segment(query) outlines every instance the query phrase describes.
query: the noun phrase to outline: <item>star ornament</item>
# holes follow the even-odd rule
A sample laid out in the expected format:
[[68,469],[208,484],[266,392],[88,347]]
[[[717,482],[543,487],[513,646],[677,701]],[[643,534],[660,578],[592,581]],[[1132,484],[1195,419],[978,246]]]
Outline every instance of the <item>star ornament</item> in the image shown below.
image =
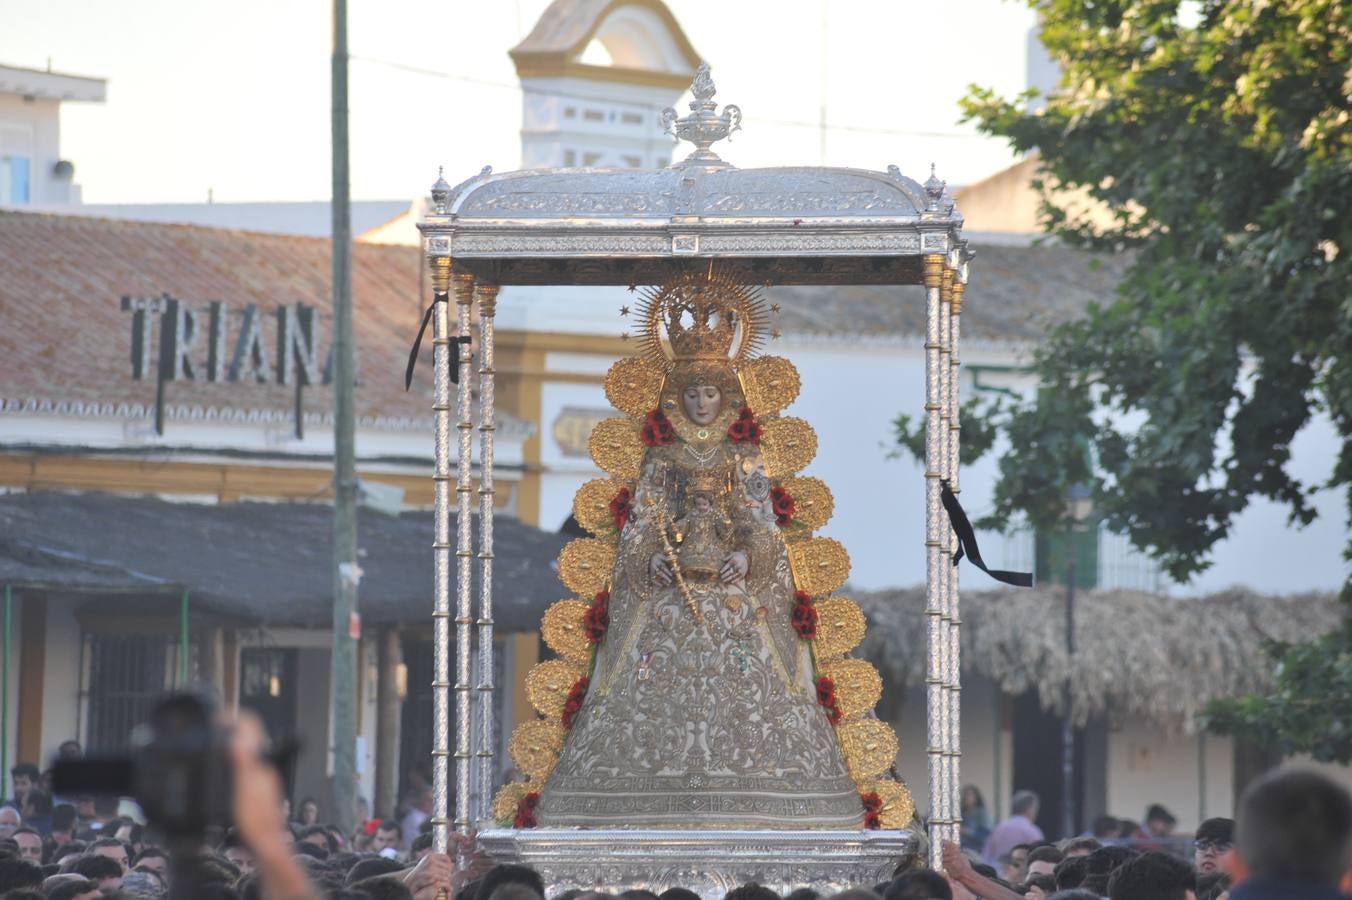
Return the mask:
[[620,307],[619,313],[621,317],[625,317],[629,316],[630,312],[630,307],[626,305]]
[[782,309],[781,305],[777,303],[773,303],[770,308],[772,312],[778,314]]
[[636,283],[630,283],[627,288],[627,292],[635,292],[637,289]]

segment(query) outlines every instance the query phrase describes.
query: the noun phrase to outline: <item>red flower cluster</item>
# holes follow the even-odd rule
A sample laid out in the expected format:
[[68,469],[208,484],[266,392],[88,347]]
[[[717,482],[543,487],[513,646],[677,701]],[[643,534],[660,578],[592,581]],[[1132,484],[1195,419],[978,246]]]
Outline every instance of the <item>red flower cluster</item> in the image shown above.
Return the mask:
[[644,444],[650,447],[667,445],[673,443],[676,439],[676,434],[670,422],[659,407],[649,413],[644,424],[641,435]]
[[589,680],[586,676],[577,680],[571,688],[561,716],[561,724],[566,729],[570,729],[576,715],[581,711],[584,699],[588,689]]
[[519,802],[514,821],[514,828],[531,828],[536,826],[535,809],[538,804],[540,797],[538,792],[529,792]]
[[597,644],[601,643],[608,628],[609,622],[608,607],[610,596],[608,591],[601,591],[596,594],[591,605],[584,615],[583,623],[589,643]]
[[632,493],[628,487],[621,487],[609,504],[608,508],[614,526],[617,532],[622,531],[630,515],[632,508]]
[[797,591],[795,595],[795,604],[791,613],[791,619],[792,625],[802,640],[812,640],[816,635],[818,618],[818,614],[811,602],[810,596],[804,591]]
[[777,486],[772,488],[771,493],[772,507],[779,527],[786,528],[792,523],[796,509],[796,504],[790,493],[783,487]]
[[840,722],[842,715],[838,707],[833,680],[826,676],[822,676],[817,679],[816,686],[818,703],[826,710],[829,722],[834,726]]
[[746,407],[742,407],[738,417],[728,428],[728,437],[735,443],[747,442],[759,444],[761,436],[761,428],[755,419],[752,411]]
[[866,829],[879,829],[881,825],[880,815],[883,803],[877,791],[866,794],[861,794],[861,798],[864,808],[864,823]]

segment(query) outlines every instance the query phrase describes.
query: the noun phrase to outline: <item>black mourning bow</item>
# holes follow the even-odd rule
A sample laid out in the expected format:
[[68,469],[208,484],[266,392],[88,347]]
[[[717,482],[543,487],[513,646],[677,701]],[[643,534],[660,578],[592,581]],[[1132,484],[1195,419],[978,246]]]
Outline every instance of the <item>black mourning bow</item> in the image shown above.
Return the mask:
[[1014,586],[1023,587],[1033,587],[1033,574],[989,569],[982,559],[973,527],[947,479],[941,479],[941,500],[959,540],[959,547],[952,557],[953,565],[957,566],[965,553],[976,566],[997,581]]
[[[419,355],[421,342],[431,320],[436,303],[449,303],[448,294],[435,294],[432,302],[425,311],[410,352],[405,375],[405,383],[406,391],[410,389],[414,372]],[[450,346],[451,357],[450,364],[450,379],[452,383],[458,383],[459,377],[460,347],[471,343],[471,336],[459,336],[451,339]]]

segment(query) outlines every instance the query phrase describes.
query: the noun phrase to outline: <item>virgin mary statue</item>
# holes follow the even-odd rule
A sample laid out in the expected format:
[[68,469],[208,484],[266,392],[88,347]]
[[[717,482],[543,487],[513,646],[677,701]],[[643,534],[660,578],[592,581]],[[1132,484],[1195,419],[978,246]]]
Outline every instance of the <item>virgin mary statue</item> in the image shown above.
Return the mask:
[[799,376],[788,360],[755,355],[765,336],[764,304],[757,291],[711,272],[681,277],[646,292],[637,312],[640,354],[616,363],[607,378],[607,396],[627,416],[599,423],[591,437],[592,456],[612,478],[590,482],[578,491],[574,513],[596,537],[576,540],[559,555],[560,578],[578,597],[558,602],[544,617],[543,636],[560,658],[541,663],[527,676],[527,693],[541,717],[517,727],[510,744],[513,759],[531,780],[507,785],[493,806],[501,823],[523,827],[850,829],[907,826],[914,810],[907,790],[891,773],[897,750],[895,734],[872,714],[882,683],[871,665],[848,655],[864,635],[864,620],[857,604],[832,594],[848,575],[848,556],[837,542],[812,535],[831,516],[831,494],[818,479],[794,476],[815,454],[815,436],[805,422],[777,415],[798,394]]

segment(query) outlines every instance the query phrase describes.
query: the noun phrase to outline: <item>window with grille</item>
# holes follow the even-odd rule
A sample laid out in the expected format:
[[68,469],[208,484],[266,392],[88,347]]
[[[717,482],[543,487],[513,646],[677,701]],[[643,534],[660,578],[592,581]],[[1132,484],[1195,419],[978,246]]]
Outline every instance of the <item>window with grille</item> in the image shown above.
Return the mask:
[[126,748],[132,728],[146,721],[154,704],[174,683],[178,657],[178,642],[168,635],[110,634],[85,633],[84,637],[87,709],[85,745],[89,751],[111,751]]

